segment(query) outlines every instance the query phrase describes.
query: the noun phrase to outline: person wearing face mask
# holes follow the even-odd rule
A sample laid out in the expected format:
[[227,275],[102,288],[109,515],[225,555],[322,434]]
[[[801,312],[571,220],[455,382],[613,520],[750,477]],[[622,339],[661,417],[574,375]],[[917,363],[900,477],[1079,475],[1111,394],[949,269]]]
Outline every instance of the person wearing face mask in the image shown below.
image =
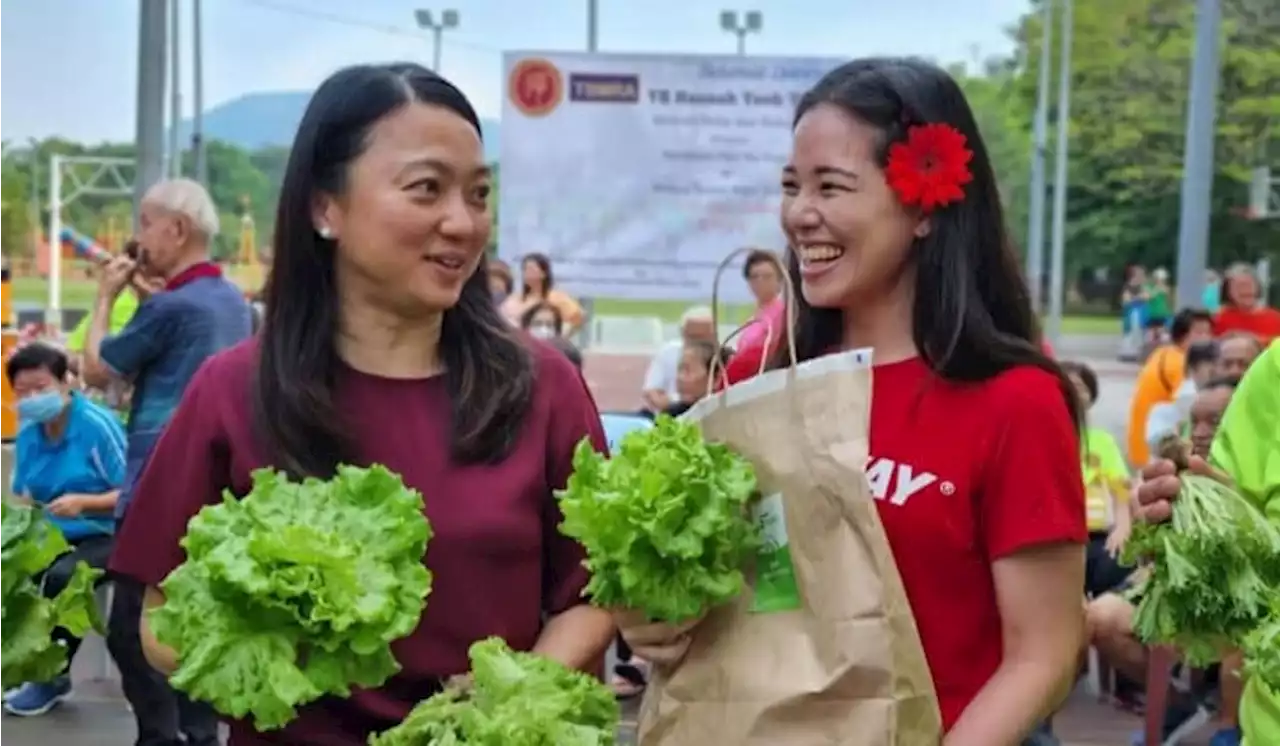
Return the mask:
[[527,309],[521,319],[521,327],[537,339],[550,340],[563,336],[564,328],[563,319],[557,307],[547,302],[541,302]]
[[[151,186],[140,203],[137,248],[111,260],[104,266],[82,357],[81,375],[87,385],[103,388],[131,384],[126,477],[115,512],[118,522],[151,525],[164,510],[133,511],[131,504],[144,466],[152,461],[151,454],[201,366],[214,354],[251,336],[253,314],[241,290],[225,278],[209,256],[210,243],[219,231],[218,211],[205,187],[191,179],[170,179]],[[124,687],[136,720],[139,745],[185,743],[191,746],[211,746],[218,742],[217,720],[211,708],[172,690],[164,678],[155,673],[144,658],[138,623],[143,603],[144,586],[125,576],[115,579],[107,638],[108,646],[121,668],[142,672],[133,687]],[[163,280],[163,288],[146,298],[122,330],[109,335],[110,312],[118,296],[141,275]],[[115,551],[151,540],[146,536],[119,541]]]
[[[12,499],[40,507],[73,548],[58,558],[45,572],[41,586],[47,597],[54,597],[66,587],[77,564],[82,561],[94,568],[105,568],[112,549],[114,526],[112,515],[125,474],[125,434],[115,415],[72,389],[68,357],[61,349],[36,341],[17,350],[6,362],[5,373],[14,393],[20,426],[15,445]],[[28,683],[4,695],[4,709],[18,716],[36,716],[48,712],[70,694],[70,678],[65,673],[51,682]],[[68,662],[72,659],[81,641],[63,629],[56,629],[53,637],[66,646]]]
[[488,262],[488,275],[489,287],[495,303],[500,307],[512,293],[514,288],[513,276],[509,265],[500,259],[490,258]]

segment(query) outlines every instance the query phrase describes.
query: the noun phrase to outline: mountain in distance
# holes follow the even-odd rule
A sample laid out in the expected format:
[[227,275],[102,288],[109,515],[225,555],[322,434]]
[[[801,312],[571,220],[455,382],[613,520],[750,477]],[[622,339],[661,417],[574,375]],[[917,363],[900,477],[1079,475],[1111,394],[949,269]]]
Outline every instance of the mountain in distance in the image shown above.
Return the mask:
[[[256,150],[268,147],[288,147],[292,142],[311,93],[305,90],[247,94],[206,110],[203,123],[205,140],[220,140],[248,150]],[[488,162],[497,162],[500,147],[499,120],[482,118],[481,123],[484,136],[485,157]],[[181,122],[179,130],[180,142],[189,143],[192,131],[192,121],[188,119]]]

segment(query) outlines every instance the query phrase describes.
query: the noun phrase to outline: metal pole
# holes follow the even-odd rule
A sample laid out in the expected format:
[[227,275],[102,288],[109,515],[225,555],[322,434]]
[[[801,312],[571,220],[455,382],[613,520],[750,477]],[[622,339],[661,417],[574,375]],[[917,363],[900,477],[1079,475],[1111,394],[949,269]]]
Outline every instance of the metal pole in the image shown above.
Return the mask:
[[587,0],[587,51],[595,53],[598,49],[598,0]]
[[201,0],[192,0],[193,26],[192,52],[193,58],[193,116],[192,147],[195,164],[195,178],[208,187],[207,158],[203,129],[203,55],[202,32],[202,15]]
[[140,0],[137,103],[136,122],[136,164],[134,191],[135,223],[138,208],[147,189],[163,177],[166,67],[166,37],[168,0]]
[[172,0],[169,22],[170,82],[169,174],[174,178],[182,174],[182,151],[179,132],[181,117],[180,34],[180,11],[179,0]]
[[1219,34],[1221,22],[1220,0],[1198,0],[1195,39],[1195,50],[1191,74],[1185,142],[1178,251],[1176,296],[1179,307],[1199,305],[1207,262],[1214,163],[1214,137],[1219,69]]
[[1057,150],[1056,154],[1052,235],[1052,260],[1050,280],[1050,291],[1049,336],[1055,346],[1060,346],[1062,328],[1065,263],[1065,218],[1068,181],[1068,145],[1070,118],[1070,92],[1073,25],[1073,0],[1064,0],[1063,6],[1058,101]]
[[54,154],[50,161],[49,198],[49,232],[47,242],[49,257],[48,299],[46,308],[45,321],[48,331],[53,332],[61,328],[61,304],[62,250],[60,236],[62,228],[60,211],[62,207],[61,192],[62,156]]
[[746,56],[746,40],[747,32],[745,28],[741,28],[736,31],[737,41],[737,54],[740,56]]
[[1047,130],[1051,64],[1053,13],[1053,0],[1042,0],[1042,31],[1037,102],[1033,128],[1033,148],[1031,170],[1029,223],[1028,231],[1027,271],[1032,308],[1038,313],[1043,313],[1045,194],[1046,190]]
[[443,25],[436,25],[432,27],[433,35],[433,71],[439,74],[441,66]]

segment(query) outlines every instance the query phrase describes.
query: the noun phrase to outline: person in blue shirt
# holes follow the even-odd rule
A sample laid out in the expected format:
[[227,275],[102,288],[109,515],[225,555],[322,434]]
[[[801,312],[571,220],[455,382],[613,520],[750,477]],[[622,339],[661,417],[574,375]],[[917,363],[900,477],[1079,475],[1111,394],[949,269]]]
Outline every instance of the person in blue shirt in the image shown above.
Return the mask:
[[[240,289],[223,277],[220,268],[210,260],[209,247],[219,228],[219,214],[207,190],[194,180],[178,178],[159,182],[150,188],[140,203],[137,259],[120,255],[104,266],[83,352],[81,375],[87,384],[104,388],[120,381],[133,385],[127,431],[126,474],[115,513],[118,520],[147,522],[151,516],[127,512],[132,490],[196,371],[211,356],[248,338],[252,332],[252,312]],[[124,692],[137,722],[138,746],[217,746],[217,717],[210,707],[172,691],[164,677],[151,668],[143,654],[139,631],[145,588],[129,578],[118,577],[115,581],[106,642],[125,680]],[[123,329],[110,335],[110,312],[117,298],[139,273],[163,281],[163,289],[143,301]]]
[[[40,341],[19,348],[5,364],[5,373],[15,396],[20,425],[15,444],[15,461],[11,491],[14,500],[39,505],[73,548],[56,559],[45,572],[41,582],[43,593],[52,598],[66,587],[77,564],[82,561],[94,568],[105,569],[112,549],[113,513],[125,474],[125,435],[116,415],[72,389],[68,356],[61,350]],[[4,696],[4,709],[14,715],[29,716],[47,713],[70,693],[70,678],[65,674],[50,683],[27,683]],[[81,641],[63,629],[56,629],[53,637],[66,646],[68,662],[73,658]]]

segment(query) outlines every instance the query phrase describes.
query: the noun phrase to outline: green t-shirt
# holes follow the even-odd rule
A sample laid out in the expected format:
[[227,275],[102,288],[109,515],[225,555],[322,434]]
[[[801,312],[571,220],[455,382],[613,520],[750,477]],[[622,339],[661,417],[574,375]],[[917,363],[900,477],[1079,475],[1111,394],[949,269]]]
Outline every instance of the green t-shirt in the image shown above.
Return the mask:
[[1169,291],[1153,285],[1148,287],[1148,294],[1147,313],[1149,318],[1158,319],[1168,319],[1170,312]]
[[[1252,365],[1238,387],[1225,413],[1211,449],[1211,461],[1232,478],[1242,494],[1257,502],[1273,522],[1280,524],[1280,340],[1276,340]],[[1244,746],[1280,745],[1280,693],[1269,689],[1255,679],[1249,679],[1241,701],[1240,724],[1245,736]]]
[[[139,306],[139,301],[135,293],[128,291],[120,294],[112,307],[108,333],[115,334],[121,331],[133,316]],[[66,339],[66,349],[73,353],[82,353],[91,321],[91,314],[86,314],[74,330],[69,333]]]

